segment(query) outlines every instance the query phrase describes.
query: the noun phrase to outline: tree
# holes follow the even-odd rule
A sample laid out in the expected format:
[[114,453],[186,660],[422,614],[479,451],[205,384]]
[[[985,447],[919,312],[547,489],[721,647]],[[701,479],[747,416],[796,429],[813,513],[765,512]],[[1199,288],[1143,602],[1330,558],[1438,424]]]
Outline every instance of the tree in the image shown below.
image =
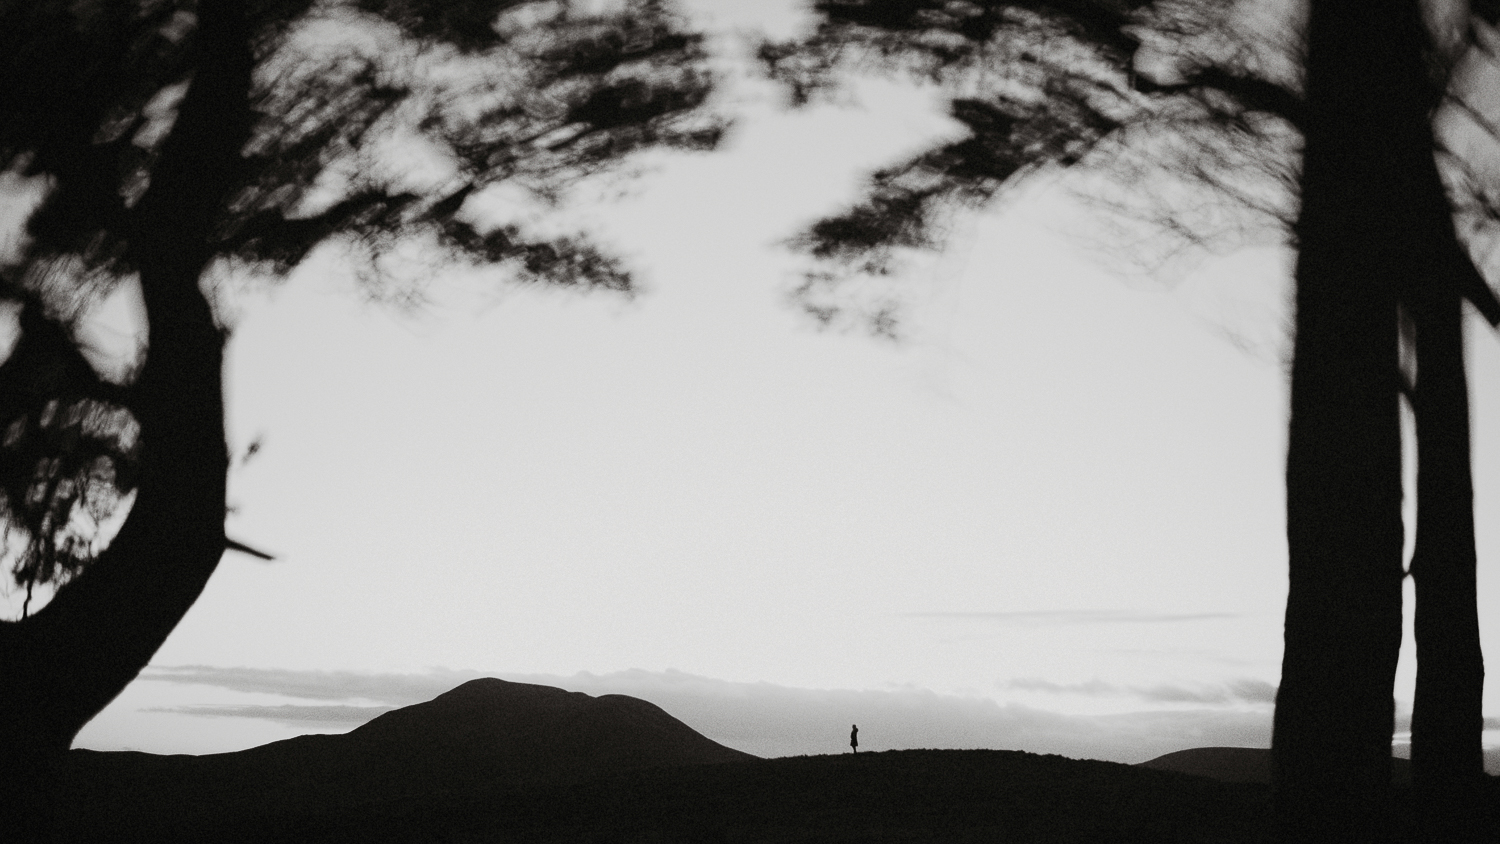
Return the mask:
[[[1406,344],[1416,365],[1415,378],[1403,385],[1416,419],[1418,460],[1416,542],[1409,568],[1416,587],[1415,625],[1418,674],[1412,729],[1413,778],[1423,793],[1420,803],[1430,840],[1472,840],[1483,807],[1482,698],[1484,675],[1477,616],[1473,497],[1469,445],[1469,415],[1461,317],[1464,298],[1475,304],[1493,325],[1500,321],[1484,279],[1457,240],[1451,222],[1492,216],[1492,186],[1473,173],[1485,157],[1464,151],[1465,140],[1452,130],[1439,133],[1435,145],[1452,175],[1448,198],[1437,190],[1432,157],[1408,151],[1410,172],[1422,176],[1424,190],[1414,196],[1415,219],[1427,224],[1411,233],[1412,241],[1428,248],[1427,263],[1412,274],[1402,300],[1411,334]],[[1436,127],[1452,127],[1452,115],[1464,115],[1470,124],[1468,135],[1494,142],[1496,126],[1468,99],[1475,92],[1464,71],[1488,65],[1495,56],[1497,3],[1473,3],[1473,17],[1454,39],[1430,22],[1428,55],[1450,60],[1438,63],[1437,87],[1447,86]],[[1432,136],[1417,140],[1432,146]]]
[[[1495,324],[1500,308],[1454,234],[1452,211],[1436,166],[1430,120],[1463,37],[1427,40],[1417,3],[1312,2],[1305,64],[1296,59],[1297,32],[1265,32],[1248,24],[1250,3],[1013,2],[969,3],[828,0],[817,33],[799,44],[767,45],[761,56],[800,102],[853,65],[916,72],[965,90],[951,112],[972,134],[875,173],[860,204],[808,228],[797,245],[836,266],[811,272],[796,296],[824,323],[846,316],[850,278],[885,274],[898,249],[936,246],[946,209],[981,202],[1041,167],[1090,166],[1145,191],[1152,201],[1125,203],[1180,244],[1224,245],[1255,231],[1285,231],[1298,245],[1296,335],[1287,475],[1290,578],[1284,659],[1273,746],[1283,836],[1303,840],[1374,840],[1390,777],[1393,682],[1401,629],[1402,545],[1397,312],[1408,312],[1417,376],[1409,389],[1418,427],[1418,540],[1412,570],[1418,589],[1419,684],[1413,722],[1413,773],[1427,800],[1474,790],[1480,778],[1482,664],[1475,615],[1472,497],[1459,322],[1459,299],[1468,298]],[[892,304],[878,299],[854,315],[886,335],[897,326]],[[1145,174],[1169,176],[1172,192],[1153,194]],[[1428,813],[1430,822],[1453,817],[1451,800]],[[1197,200],[1191,213],[1172,203],[1185,195]],[[1452,822],[1433,836],[1456,835],[1462,823]]]
[[[0,622],[0,781],[6,829],[44,835],[48,762],[137,675],[200,594],[224,552],[226,453],[220,369],[224,334],[204,293],[205,273],[218,264],[285,273],[321,243],[345,243],[376,284],[386,277],[380,256],[397,243],[417,241],[459,260],[508,265],[519,280],[630,292],[628,269],[580,237],[538,238],[518,224],[487,225],[469,200],[502,180],[555,203],[569,184],[645,147],[711,148],[723,125],[702,108],[712,87],[699,37],[684,30],[658,1],[630,0],[611,12],[590,12],[567,3],[401,0],[314,4],[292,0],[87,4],[0,2],[0,162],[12,176],[46,180],[45,198],[29,214],[26,240],[0,271],[0,297],[19,307],[21,336],[0,369],[0,461],[8,563],[29,598],[23,618]],[[139,284],[149,326],[144,360],[134,378],[119,384],[99,376],[78,351],[69,327],[89,300],[127,281]],[[405,160],[436,161],[437,175],[424,181],[382,165],[379,146],[398,143]],[[96,534],[99,521],[127,506],[113,539]],[[30,607],[31,588],[56,588],[45,607]]]
[[1398,372],[1397,305],[1416,265],[1407,212],[1424,186],[1392,165],[1432,154],[1431,142],[1421,143],[1427,120],[1425,67],[1411,35],[1421,32],[1414,4],[1389,3],[1363,11],[1328,2],[1313,4],[1308,24],[1307,103],[1298,238],[1296,321],[1287,466],[1288,536],[1291,581],[1286,616],[1286,642],[1273,737],[1273,763],[1278,779],[1278,825],[1286,840],[1371,840],[1388,828],[1381,816],[1390,782],[1390,732],[1394,717],[1392,690],[1401,634],[1402,545],[1399,404],[1393,375]]

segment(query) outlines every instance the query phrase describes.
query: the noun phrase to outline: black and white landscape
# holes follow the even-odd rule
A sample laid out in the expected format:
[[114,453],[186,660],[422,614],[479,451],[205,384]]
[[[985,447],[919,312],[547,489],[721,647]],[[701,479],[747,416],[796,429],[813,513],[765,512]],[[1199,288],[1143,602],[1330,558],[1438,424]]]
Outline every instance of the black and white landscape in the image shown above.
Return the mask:
[[1266,840],[1295,844],[1490,840],[1500,694],[1483,680],[1500,590],[1488,571],[1500,542],[1500,0],[0,0],[0,613],[0,836],[17,840]]
[[234,753],[192,756],[74,750],[61,768],[57,826],[61,841],[127,840],[150,841],[797,841],[1108,840],[1245,842],[1267,840],[1265,783],[1236,783],[1237,765],[1220,763],[1224,749],[1190,752],[1139,766],[1003,751],[921,750],[761,759],[716,744],[647,702],[621,695],[595,697],[539,686],[475,679],[429,702],[395,710],[347,734],[306,736]]

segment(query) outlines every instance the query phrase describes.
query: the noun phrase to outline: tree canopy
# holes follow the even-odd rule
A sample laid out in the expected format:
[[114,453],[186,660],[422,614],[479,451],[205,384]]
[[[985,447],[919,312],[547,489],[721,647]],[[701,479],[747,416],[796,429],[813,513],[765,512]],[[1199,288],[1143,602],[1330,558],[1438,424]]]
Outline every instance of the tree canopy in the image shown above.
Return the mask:
[[[803,40],[763,44],[759,57],[796,106],[817,98],[857,74],[891,74],[939,84],[949,94],[950,114],[962,127],[961,135],[871,173],[860,197],[847,210],[818,220],[795,237],[792,244],[815,260],[795,297],[820,322],[852,322],[886,335],[896,330],[900,298],[860,280],[889,274],[904,252],[943,246],[953,214],[980,207],[1032,173],[1070,168],[1081,177],[1073,183],[1081,199],[1101,213],[1094,222],[1124,229],[1130,245],[1115,255],[1155,271],[1182,255],[1205,249],[1220,253],[1251,244],[1295,243],[1302,126],[1306,120],[1301,59],[1303,4],[1257,0],[1066,0],[1027,2],[1004,0],[821,0],[817,30]],[[1448,45],[1431,57],[1434,76],[1446,76],[1475,47],[1445,92],[1440,151],[1460,225],[1475,254],[1489,250],[1496,236],[1494,186],[1494,124],[1474,72],[1500,44],[1489,23],[1500,14],[1500,4],[1475,1],[1473,39],[1466,20],[1448,23]],[[1471,285],[1470,297],[1492,321],[1500,316],[1491,296]]]
[[[448,260],[503,267],[507,280],[631,293],[630,268],[580,233],[557,235],[486,210],[499,203],[488,191],[499,185],[523,195],[532,214],[558,205],[571,185],[647,148],[711,149],[726,124],[706,106],[713,88],[702,41],[659,0],[624,0],[611,4],[525,0],[330,0],[257,0],[244,9],[252,62],[248,138],[234,162],[226,200],[190,210],[206,222],[206,249],[221,266],[284,275],[321,244],[341,244],[360,265],[372,296],[393,296],[383,259],[401,244],[414,244]],[[157,181],[184,95],[209,61],[197,2],[158,0],[101,4],[0,1],[0,168],[11,186],[29,186],[36,197],[22,239],[0,258],[0,296],[19,317],[17,345],[0,369],[4,439],[0,454],[7,561],[19,588],[66,584],[100,551],[100,528],[128,501],[139,473],[139,431],[131,413],[132,385],[100,377],[79,351],[72,329],[88,305],[137,273],[146,228],[156,225],[148,196]]]

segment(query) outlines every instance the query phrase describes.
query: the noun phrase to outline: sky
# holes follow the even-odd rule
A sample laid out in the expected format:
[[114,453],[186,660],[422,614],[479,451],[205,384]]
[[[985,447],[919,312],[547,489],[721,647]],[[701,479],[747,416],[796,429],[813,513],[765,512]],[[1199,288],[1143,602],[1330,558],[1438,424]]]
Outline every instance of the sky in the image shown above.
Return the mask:
[[[277,555],[269,564],[231,553],[147,670],[80,734],[74,746],[172,753],[222,753],[310,732],[340,732],[481,675],[648,699],[716,741],[763,756],[840,752],[857,722],[863,748],[1005,748],[1132,762],[1197,745],[1269,746],[1286,586],[1283,488],[1290,255],[1274,246],[1209,257],[1165,279],[1120,270],[1120,245],[1100,247],[1097,216],[1058,175],[1042,173],[981,213],[960,215],[945,251],[911,258],[894,282],[907,298],[901,342],[820,329],[787,298],[806,262],[783,245],[802,225],[851,203],[868,171],[956,131],[935,91],[887,83],[865,83],[834,102],[788,113],[773,90],[737,75],[728,96],[738,121],[720,152],[652,155],[577,204],[569,217],[629,260],[643,288],[636,298],[516,287],[499,271],[434,269],[405,254],[430,302],[415,312],[369,301],[337,249],[323,250],[285,281],[221,278],[217,306],[232,328],[226,378],[231,447],[243,456],[231,473],[229,536]],[[1469,326],[1482,632],[1489,653],[1499,653],[1500,565],[1500,337],[1474,319]],[[730,49],[738,26],[795,27],[795,15],[748,18],[734,3],[705,1],[694,6]],[[121,337],[132,310],[129,289],[100,308],[99,337]],[[1397,709],[1409,713],[1413,670],[1408,622]],[[1486,712],[1500,714],[1500,691],[1489,692]]]

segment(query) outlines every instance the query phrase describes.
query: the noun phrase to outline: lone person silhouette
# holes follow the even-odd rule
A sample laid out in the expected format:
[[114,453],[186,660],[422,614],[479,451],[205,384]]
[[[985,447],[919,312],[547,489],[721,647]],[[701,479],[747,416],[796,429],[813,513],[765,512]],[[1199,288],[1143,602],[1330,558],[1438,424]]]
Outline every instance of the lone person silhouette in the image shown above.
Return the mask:
[[850,738],[850,744],[854,753],[858,753],[858,733],[859,731],[857,725],[852,725],[852,728]]

